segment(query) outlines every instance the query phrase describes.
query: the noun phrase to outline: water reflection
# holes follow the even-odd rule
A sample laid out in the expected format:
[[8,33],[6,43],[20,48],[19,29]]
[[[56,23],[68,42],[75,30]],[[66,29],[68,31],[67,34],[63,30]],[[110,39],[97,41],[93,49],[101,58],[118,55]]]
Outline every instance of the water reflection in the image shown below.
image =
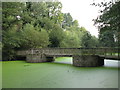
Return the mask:
[[120,61],[116,60],[105,59],[104,62],[104,67],[116,67],[120,67],[119,65],[120,63]]

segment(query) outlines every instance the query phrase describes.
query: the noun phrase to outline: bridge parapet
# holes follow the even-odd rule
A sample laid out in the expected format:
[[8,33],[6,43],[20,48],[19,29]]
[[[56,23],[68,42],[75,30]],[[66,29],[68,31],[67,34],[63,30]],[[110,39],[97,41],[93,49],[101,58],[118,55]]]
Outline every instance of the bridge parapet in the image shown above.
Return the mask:
[[42,48],[38,49],[34,49],[19,51],[18,50],[17,55],[21,55],[34,54],[49,54],[53,55],[58,54],[71,54],[69,55],[76,54],[74,55],[78,54],[82,55],[80,54],[84,55],[82,54],[98,55],[104,55],[111,54],[112,55],[113,54],[114,56],[115,53],[119,55],[119,53],[118,53],[120,50],[120,48]]

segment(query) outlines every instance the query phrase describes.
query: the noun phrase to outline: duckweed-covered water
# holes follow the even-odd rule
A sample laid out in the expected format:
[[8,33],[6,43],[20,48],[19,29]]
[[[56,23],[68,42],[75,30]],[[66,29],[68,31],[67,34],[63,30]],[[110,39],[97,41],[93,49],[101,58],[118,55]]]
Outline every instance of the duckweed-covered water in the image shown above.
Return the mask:
[[3,69],[2,76],[2,87],[5,88],[118,88],[118,69],[117,64],[118,66],[118,61],[109,61],[111,60],[105,61],[105,65],[102,67],[76,67],[72,66],[72,58],[70,57],[59,57],[61,58],[57,58],[55,62],[49,63],[27,63],[24,61],[6,61],[2,62],[2,71]]

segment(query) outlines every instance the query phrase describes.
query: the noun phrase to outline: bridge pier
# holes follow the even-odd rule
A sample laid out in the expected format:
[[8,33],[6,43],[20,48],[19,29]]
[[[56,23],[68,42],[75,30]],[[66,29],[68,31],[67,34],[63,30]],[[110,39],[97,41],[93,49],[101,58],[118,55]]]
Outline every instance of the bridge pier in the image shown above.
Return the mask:
[[44,55],[38,54],[28,54],[26,57],[26,61],[32,63],[45,62],[46,62],[46,57]]
[[47,57],[46,55],[42,54],[28,54],[26,57],[26,61],[32,63],[47,62],[51,62],[55,60],[54,57]]
[[73,55],[73,66],[84,67],[93,67],[100,66],[104,65],[104,59],[96,55]]

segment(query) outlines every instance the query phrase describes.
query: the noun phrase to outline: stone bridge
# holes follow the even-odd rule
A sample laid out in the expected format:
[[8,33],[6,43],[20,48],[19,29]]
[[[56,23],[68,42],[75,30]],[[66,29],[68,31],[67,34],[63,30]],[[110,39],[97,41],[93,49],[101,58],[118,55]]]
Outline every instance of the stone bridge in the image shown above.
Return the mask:
[[57,57],[73,57],[73,65],[76,66],[100,66],[104,65],[104,60],[105,58],[110,59],[118,60],[120,59],[119,57],[119,53],[118,53],[120,49],[118,48],[42,48],[38,49],[34,49],[19,51],[17,51],[17,55],[20,56],[26,56],[26,61],[29,62],[33,63],[46,62],[50,62],[54,61],[54,58]]

